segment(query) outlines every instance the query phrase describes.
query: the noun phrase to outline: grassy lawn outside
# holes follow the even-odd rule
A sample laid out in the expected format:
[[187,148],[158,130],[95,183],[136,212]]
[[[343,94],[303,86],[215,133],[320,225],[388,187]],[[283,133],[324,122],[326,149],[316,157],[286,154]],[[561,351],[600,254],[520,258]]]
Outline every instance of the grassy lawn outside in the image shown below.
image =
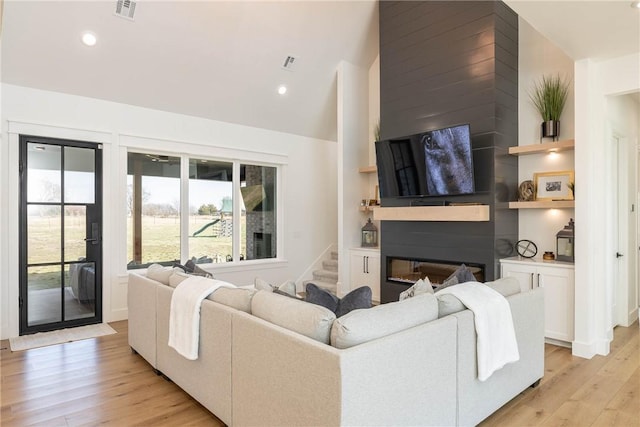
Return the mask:
[[[168,217],[142,216],[143,263],[180,260],[180,221],[178,216]],[[189,257],[199,258],[205,256],[211,258],[216,262],[226,262],[227,255],[232,255],[231,218],[229,215],[227,225],[229,229],[227,233],[223,233],[222,221],[208,228],[194,237],[193,234],[207,224],[218,218],[207,215],[190,215],[189,220]],[[59,262],[61,242],[61,217],[51,216],[28,216],[28,264],[55,262]],[[85,216],[65,215],[65,261],[76,261],[85,256]],[[28,272],[29,290],[46,289],[60,287],[60,265],[52,266],[30,267]],[[127,260],[133,260],[133,254],[131,217],[129,217],[127,231]],[[242,243],[241,254],[245,252],[246,223],[244,214],[241,219],[241,239]],[[65,272],[65,286],[69,283],[68,267]]]

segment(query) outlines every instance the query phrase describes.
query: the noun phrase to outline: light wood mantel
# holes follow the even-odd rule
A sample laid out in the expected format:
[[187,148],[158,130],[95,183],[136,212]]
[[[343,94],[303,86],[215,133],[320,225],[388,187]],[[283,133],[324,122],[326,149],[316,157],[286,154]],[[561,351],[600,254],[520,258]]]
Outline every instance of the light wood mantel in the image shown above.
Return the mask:
[[402,221],[489,221],[490,217],[490,209],[488,205],[451,205],[449,206],[391,207],[377,207],[374,211],[374,219],[379,220]]

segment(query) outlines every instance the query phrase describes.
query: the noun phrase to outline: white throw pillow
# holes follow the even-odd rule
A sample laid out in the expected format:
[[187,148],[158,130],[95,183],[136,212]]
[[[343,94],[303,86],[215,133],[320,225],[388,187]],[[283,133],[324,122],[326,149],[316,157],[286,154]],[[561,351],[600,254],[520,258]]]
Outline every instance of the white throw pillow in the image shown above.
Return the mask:
[[331,345],[337,348],[344,349],[402,331],[433,320],[438,318],[438,304],[436,298],[433,294],[425,293],[425,294],[401,301],[379,305],[365,310],[355,310],[337,319],[333,324],[331,332]]
[[254,281],[255,288],[258,290],[264,290],[270,292],[277,290],[288,294],[292,296],[297,296],[296,291],[296,286],[295,282],[291,281],[286,281],[279,285],[273,285],[266,281],[260,278],[256,277]]
[[399,301],[400,301],[423,294],[427,293],[432,294],[434,293],[431,283],[428,277],[423,278],[425,279],[420,279],[412,286],[408,289],[402,292],[399,296]]

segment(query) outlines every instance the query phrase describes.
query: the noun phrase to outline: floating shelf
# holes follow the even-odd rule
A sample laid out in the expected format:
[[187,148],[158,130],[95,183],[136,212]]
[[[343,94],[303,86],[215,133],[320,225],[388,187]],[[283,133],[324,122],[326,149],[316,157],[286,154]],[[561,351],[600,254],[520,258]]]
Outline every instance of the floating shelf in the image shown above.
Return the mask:
[[372,165],[370,166],[360,167],[358,171],[361,173],[377,173],[377,167],[376,165]]
[[539,154],[544,153],[556,152],[572,150],[574,149],[574,140],[572,139],[570,140],[565,140],[554,142],[545,142],[538,144],[525,145],[523,146],[509,147],[509,154],[518,156],[523,155]]
[[552,201],[541,201],[519,202],[509,202],[509,209],[530,209],[532,208],[545,209],[557,208],[555,209],[568,208],[575,208],[575,200],[559,200],[555,201],[551,200]]
[[432,206],[410,207],[379,207],[374,210],[374,220],[408,221],[489,221],[490,215],[490,209],[488,205],[464,205],[453,206]]

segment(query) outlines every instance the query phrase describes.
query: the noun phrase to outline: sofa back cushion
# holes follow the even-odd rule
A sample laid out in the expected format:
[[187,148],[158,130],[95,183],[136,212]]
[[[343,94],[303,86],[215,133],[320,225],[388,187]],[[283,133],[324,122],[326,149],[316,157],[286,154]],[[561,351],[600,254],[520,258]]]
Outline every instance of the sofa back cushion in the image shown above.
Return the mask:
[[[439,311],[438,317],[442,317],[468,309],[456,296],[449,294],[443,294],[436,292],[435,294],[438,301]],[[486,282],[484,284],[503,295],[505,298],[515,294],[520,293],[521,289],[518,280],[512,277],[504,277],[491,282]]]
[[505,297],[509,297],[510,296],[521,292],[520,284],[516,278],[512,277],[504,277],[491,282],[484,283],[501,294]]
[[330,344],[331,328],[333,323],[336,318],[335,314],[327,308],[292,298],[266,291],[260,290],[254,296],[251,302],[251,313],[255,316],[272,323],[298,333],[326,344]]
[[251,303],[256,291],[255,289],[239,288],[233,288],[221,287],[216,290],[206,298],[208,299],[243,312],[251,314]]
[[438,316],[439,318],[455,313],[468,309],[458,298],[453,295],[449,294],[440,294],[436,293],[436,297],[438,302]]
[[157,281],[165,285],[170,285],[170,277],[173,273],[181,270],[178,268],[165,267],[159,264],[152,264],[147,268],[147,272],[146,274],[147,278]]
[[437,319],[438,315],[438,304],[434,294],[424,294],[401,301],[379,305],[366,310],[355,310],[337,319],[333,324],[331,331],[331,346],[342,349],[347,348],[376,339]]

